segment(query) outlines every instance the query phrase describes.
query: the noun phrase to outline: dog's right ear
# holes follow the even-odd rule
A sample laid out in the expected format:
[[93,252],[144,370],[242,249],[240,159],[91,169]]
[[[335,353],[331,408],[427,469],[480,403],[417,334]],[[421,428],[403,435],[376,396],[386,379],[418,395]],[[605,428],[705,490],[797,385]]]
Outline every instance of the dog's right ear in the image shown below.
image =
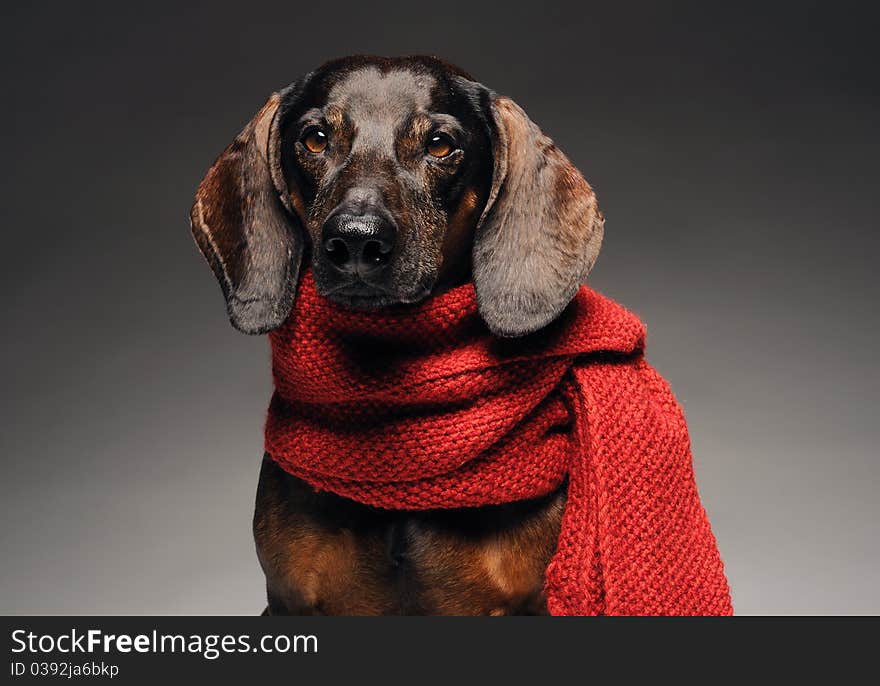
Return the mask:
[[303,250],[303,232],[291,205],[290,193],[296,192],[286,187],[280,167],[280,107],[284,94],[275,93],[213,164],[199,186],[190,215],[193,236],[219,282],[226,298],[228,315],[234,327],[247,334],[264,333],[280,326],[289,314],[295,292]]

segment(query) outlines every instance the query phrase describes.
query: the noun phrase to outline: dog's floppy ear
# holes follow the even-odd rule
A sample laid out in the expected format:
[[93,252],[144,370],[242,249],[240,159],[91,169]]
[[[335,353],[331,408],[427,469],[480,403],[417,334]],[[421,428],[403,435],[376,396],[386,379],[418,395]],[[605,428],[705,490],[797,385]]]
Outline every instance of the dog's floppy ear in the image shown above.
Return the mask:
[[199,186],[191,212],[191,227],[195,240],[221,285],[232,324],[242,332],[251,334],[264,333],[277,327],[287,318],[294,296],[303,250],[303,233],[289,201],[280,169],[279,114],[283,94],[275,93],[213,164]]
[[489,93],[488,97],[494,164],[492,184],[485,209],[477,227],[473,252],[473,275],[480,314],[494,334],[507,337],[520,336],[540,329],[556,318],[571,300],[593,266],[602,242],[604,220],[592,189],[572,163],[511,99]]

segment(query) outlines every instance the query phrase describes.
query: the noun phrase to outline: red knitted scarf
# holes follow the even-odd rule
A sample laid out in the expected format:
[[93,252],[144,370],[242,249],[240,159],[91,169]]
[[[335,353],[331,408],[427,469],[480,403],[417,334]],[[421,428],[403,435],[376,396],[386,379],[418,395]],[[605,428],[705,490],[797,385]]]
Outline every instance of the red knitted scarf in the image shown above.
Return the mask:
[[266,450],[283,469],[316,487],[379,508],[414,510],[484,506],[543,496],[568,481],[568,496],[557,550],[546,572],[547,607],[555,615],[620,614],[731,614],[731,601],[716,544],[696,489],[685,420],[668,386],[643,358],[644,328],[637,316],[584,286],[558,321],[540,332],[520,339],[498,339],[490,334],[478,315],[473,287],[470,283],[414,306],[380,312],[355,312],[336,306],[317,294],[311,273],[305,272],[288,322],[271,334],[275,388],[266,426]]

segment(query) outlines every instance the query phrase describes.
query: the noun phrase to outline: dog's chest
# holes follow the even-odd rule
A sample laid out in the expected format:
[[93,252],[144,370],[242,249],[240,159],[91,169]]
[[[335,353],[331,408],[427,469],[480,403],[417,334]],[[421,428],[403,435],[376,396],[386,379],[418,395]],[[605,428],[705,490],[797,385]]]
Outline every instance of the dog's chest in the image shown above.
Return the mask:
[[437,614],[470,615],[539,614],[547,612],[543,588],[544,572],[556,546],[565,496],[563,490],[539,500],[480,509],[410,513],[375,510],[329,494],[316,494],[309,486],[285,473],[267,457],[261,474],[254,524],[258,554],[267,579],[270,612],[274,614]]

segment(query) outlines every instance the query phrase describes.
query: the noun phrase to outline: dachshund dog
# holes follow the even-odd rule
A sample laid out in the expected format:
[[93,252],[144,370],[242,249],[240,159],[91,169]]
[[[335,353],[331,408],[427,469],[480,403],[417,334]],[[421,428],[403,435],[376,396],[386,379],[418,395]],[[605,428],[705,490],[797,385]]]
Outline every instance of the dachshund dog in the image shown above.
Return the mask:
[[[222,286],[232,324],[247,334],[265,333],[281,325],[290,311],[302,263],[311,264],[318,294],[350,309],[369,310],[417,302],[472,279],[481,316],[493,334],[512,338],[537,331],[558,317],[585,279],[600,249],[604,222],[593,191],[578,171],[513,101],[495,94],[458,68],[430,56],[394,58],[358,56],[331,61],[273,96],[213,165],[199,187],[191,216],[194,237]],[[565,487],[537,500],[476,508],[416,512],[380,510],[321,491],[286,473],[266,454],[260,475],[254,520],[256,547],[266,578],[269,614],[387,615],[392,614],[499,615],[547,613],[543,574],[556,548],[566,496]]]

